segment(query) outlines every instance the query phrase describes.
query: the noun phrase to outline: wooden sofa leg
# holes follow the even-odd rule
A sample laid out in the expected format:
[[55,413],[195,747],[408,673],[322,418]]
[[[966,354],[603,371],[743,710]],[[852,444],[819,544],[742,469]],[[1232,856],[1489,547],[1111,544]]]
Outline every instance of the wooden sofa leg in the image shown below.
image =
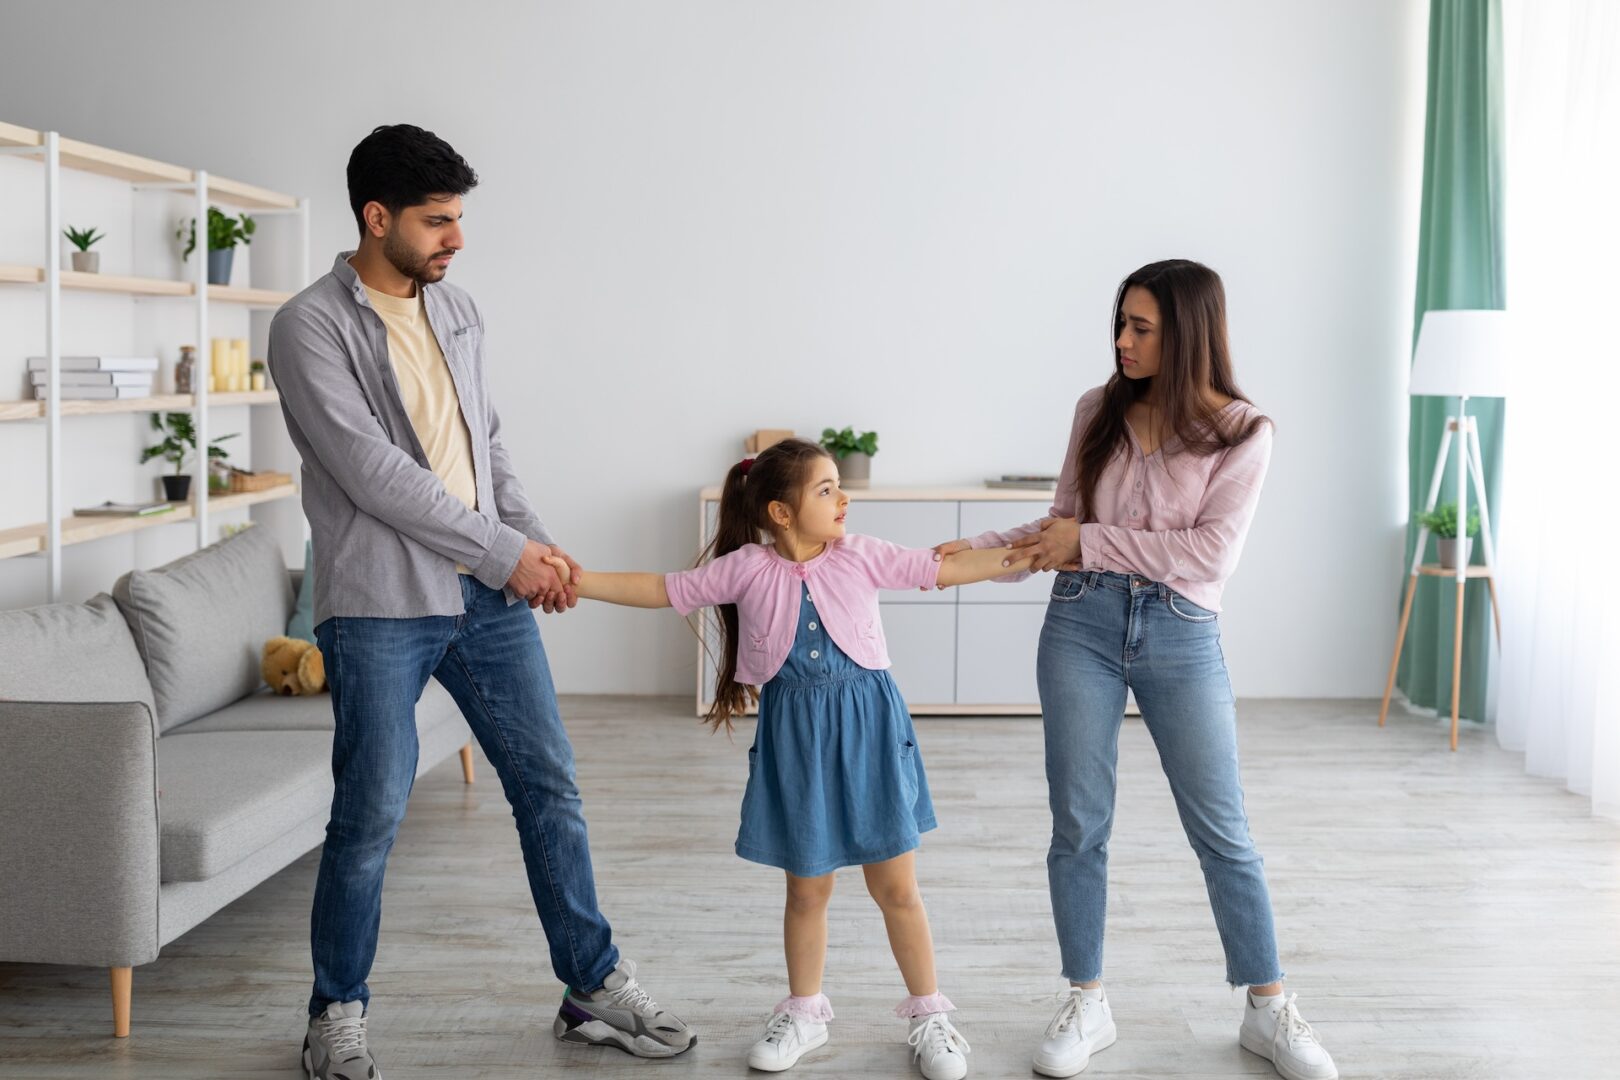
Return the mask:
[[464,776],[464,782],[469,785],[473,784],[475,778],[473,752],[472,746],[469,742],[461,748],[460,755]]
[[114,1037],[119,1038],[128,1038],[130,1030],[132,987],[132,969],[128,967],[112,967],[110,971],[114,1019]]

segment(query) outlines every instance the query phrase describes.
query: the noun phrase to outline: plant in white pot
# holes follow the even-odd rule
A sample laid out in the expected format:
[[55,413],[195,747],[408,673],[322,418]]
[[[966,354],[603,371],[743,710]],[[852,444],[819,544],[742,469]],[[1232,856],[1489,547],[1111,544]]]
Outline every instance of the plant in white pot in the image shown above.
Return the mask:
[[846,427],[840,431],[829,427],[822,434],[820,444],[838,460],[842,486],[849,488],[867,488],[870,484],[871,457],[878,451],[877,432],[865,432],[857,436],[851,427]]
[[[256,226],[254,219],[244,213],[235,218],[210,205],[208,215],[208,263],[207,276],[209,285],[229,285],[234,257],[234,249],[237,244],[250,245]],[[175,237],[187,242],[181,257],[187,260],[196,247],[196,218],[191,218],[188,227],[183,221]]]
[[1480,527],[1480,516],[1477,508],[1470,508],[1465,537],[1458,537],[1458,506],[1453,502],[1419,514],[1419,523],[1435,535],[1438,543],[1440,565],[1443,569],[1454,570],[1469,564],[1471,558],[1472,538],[1478,535]]
[[99,253],[90,250],[91,246],[105,238],[105,234],[100,232],[94,227],[87,229],[78,229],[70,226],[62,233],[77,250],[71,253],[71,263],[73,271],[92,273],[99,272]]

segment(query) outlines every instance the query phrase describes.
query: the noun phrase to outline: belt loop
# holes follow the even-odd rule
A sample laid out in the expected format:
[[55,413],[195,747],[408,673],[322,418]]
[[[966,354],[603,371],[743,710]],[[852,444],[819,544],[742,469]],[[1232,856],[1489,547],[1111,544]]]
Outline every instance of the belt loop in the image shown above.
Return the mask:
[[1101,572],[1095,569],[1086,572],[1086,586],[1088,590],[1097,588],[1100,580]]
[[1159,599],[1165,601],[1169,601],[1171,590],[1163,582],[1156,583]]

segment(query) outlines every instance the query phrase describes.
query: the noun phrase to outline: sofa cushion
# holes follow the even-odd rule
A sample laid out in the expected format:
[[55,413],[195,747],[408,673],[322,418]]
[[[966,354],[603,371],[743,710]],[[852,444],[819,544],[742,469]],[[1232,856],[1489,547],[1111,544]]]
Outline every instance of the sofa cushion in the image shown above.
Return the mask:
[[294,587],[296,594],[295,608],[287,627],[286,636],[315,643],[314,622],[314,574],[311,541],[306,540],[303,572],[294,574]]
[[[172,735],[217,731],[333,731],[335,725],[330,694],[293,697],[277,696],[268,687],[170,731]],[[448,719],[460,719],[459,710],[447,691],[435,680],[430,680],[417,706],[417,729],[420,733]]]
[[102,593],[84,604],[57,604],[0,612],[0,698],[23,701],[140,702],[155,713],[153,690],[129,628],[112,597]]
[[329,809],[333,790],[330,733],[317,731],[282,731],[274,732],[221,732],[166,735],[157,741],[160,835],[160,870],[162,882],[204,881],[240,862],[306,819]]
[[251,528],[160,568],[126,574],[112,590],[144,659],[153,694],[160,731],[165,731],[236,701],[262,685],[260,668],[263,646],[270,638],[282,635],[294,604],[290,580],[278,543],[266,528]]

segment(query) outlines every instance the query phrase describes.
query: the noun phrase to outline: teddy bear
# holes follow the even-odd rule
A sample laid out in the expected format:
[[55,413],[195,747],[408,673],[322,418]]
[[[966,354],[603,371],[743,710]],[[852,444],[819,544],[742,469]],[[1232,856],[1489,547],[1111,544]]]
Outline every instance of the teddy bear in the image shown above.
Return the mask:
[[285,637],[275,637],[265,645],[261,669],[263,678],[277,694],[284,696],[312,695],[320,692],[327,687],[323,657],[315,644],[304,640]]

